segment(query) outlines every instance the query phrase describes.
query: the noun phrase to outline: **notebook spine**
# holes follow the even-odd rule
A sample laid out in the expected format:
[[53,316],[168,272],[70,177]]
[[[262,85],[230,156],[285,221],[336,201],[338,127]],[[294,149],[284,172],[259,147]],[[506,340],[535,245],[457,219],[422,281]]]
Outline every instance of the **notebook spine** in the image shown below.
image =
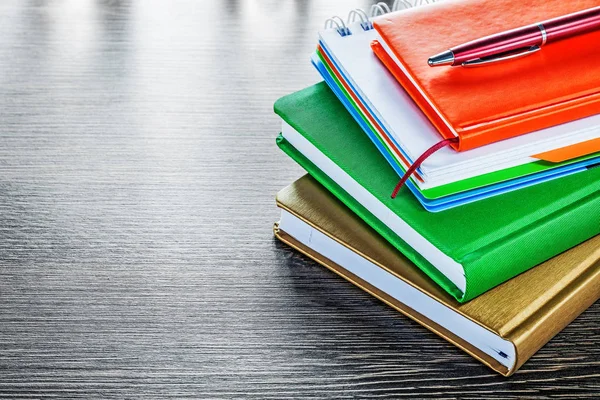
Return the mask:
[[433,3],[440,0],[395,0],[391,8],[384,2],[380,2],[372,5],[368,13],[362,9],[358,8],[350,11],[347,18],[345,20],[338,16],[331,17],[325,21],[325,30],[334,29],[343,37],[354,34],[353,33],[349,26],[360,20],[360,25],[364,31],[372,30],[373,26],[372,22],[373,18],[389,13],[415,7],[418,7],[427,4]]

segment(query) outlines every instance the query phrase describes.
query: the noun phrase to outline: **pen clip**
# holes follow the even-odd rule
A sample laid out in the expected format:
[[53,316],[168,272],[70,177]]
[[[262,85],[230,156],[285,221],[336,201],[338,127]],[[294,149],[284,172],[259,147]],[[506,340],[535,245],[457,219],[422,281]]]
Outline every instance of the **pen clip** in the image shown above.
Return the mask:
[[483,66],[501,62],[509,61],[527,56],[537,52],[542,48],[536,45],[508,53],[505,53],[471,60],[463,62],[460,66],[470,68]]

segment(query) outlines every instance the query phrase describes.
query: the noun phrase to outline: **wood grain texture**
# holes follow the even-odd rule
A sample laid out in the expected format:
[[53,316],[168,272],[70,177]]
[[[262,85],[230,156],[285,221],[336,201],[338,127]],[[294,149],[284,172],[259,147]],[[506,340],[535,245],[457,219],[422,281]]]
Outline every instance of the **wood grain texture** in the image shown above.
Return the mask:
[[224,0],[220,1],[6,0],[0,4],[0,398],[357,398],[414,397],[472,398],[597,397],[600,393],[600,305],[593,306],[538,353],[513,377],[505,380],[452,346],[273,239],[271,228],[278,215],[273,199],[276,192],[303,172],[273,144],[280,124],[271,107],[276,98],[319,80],[308,60],[324,18],[371,2],[361,1]]

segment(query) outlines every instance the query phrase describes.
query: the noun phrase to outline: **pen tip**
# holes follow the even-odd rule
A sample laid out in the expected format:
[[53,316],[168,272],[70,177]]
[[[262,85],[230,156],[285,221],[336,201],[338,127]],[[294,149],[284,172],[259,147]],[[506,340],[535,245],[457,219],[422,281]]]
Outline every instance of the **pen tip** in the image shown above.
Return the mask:
[[449,50],[442,53],[435,55],[428,59],[428,64],[430,67],[443,66],[453,65],[455,60],[454,55],[452,51]]

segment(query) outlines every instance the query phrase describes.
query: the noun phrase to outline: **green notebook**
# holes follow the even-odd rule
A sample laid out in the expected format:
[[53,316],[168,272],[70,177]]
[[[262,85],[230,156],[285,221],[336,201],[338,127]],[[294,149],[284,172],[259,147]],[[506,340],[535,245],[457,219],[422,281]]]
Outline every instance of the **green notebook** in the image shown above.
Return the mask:
[[397,182],[397,175],[325,84],[321,83],[281,99],[275,105],[275,110],[284,121],[283,131],[277,142],[280,147],[365,221],[460,302],[465,302],[532,267],[600,233],[600,167],[439,213],[426,212],[406,187],[394,201],[388,196]]

